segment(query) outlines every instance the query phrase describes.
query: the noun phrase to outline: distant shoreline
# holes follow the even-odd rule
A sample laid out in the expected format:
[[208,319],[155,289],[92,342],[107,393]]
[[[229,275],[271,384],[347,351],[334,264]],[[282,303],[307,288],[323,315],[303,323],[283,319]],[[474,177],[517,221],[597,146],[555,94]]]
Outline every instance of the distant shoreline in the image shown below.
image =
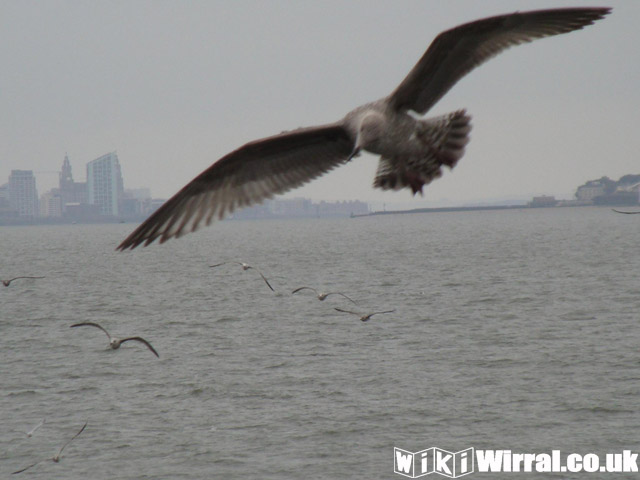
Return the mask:
[[[315,215],[304,216],[290,215],[292,216],[281,215],[270,217],[243,218],[237,220],[254,220],[316,218],[340,217],[345,218],[356,218],[385,215],[431,213],[443,213],[477,211],[493,211],[527,209],[542,209],[576,207],[602,207],[611,208],[611,205],[604,205],[582,204],[578,203],[566,204],[561,204],[555,205],[531,205],[527,204],[505,205],[467,206],[443,207],[434,207],[399,210],[372,211],[368,213],[345,215],[325,215],[319,217]],[[143,216],[132,218],[121,218],[110,216],[82,218],[71,219],[66,217],[44,218],[22,218],[0,219],[0,227],[5,226],[56,225],[89,224],[139,223],[145,220]],[[631,205],[623,205],[628,208]]]
[[[471,211],[496,210],[534,209],[545,208],[560,208],[563,206],[533,206],[525,204],[518,204],[516,205],[498,205],[476,206],[441,207],[423,208],[404,210],[394,210],[376,211],[365,214],[355,214],[351,216],[352,218],[361,217],[381,215],[396,214],[430,213],[438,213]],[[580,206],[590,206],[588,205],[566,205],[571,207]]]

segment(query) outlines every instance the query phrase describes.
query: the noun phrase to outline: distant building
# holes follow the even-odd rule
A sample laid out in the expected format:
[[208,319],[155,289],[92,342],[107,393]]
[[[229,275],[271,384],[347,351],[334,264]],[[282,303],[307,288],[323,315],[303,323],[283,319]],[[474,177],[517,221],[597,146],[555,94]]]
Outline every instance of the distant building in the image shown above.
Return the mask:
[[590,181],[583,185],[578,188],[575,195],[579,201],[593,201],[594,198],[601,196],[605,194],[605,185],[602,181],[598,180],[593,180],[595,181]]
[[587,203],[598,205],[637,205],[640,201],[640,174],[626,174],[616,181],[604,176],[597,180],[592,180],[579,187],[576,192],[576,198]]
[[36,187],[36,180],[32,170],[12,170],[9,179],[8,186],[9,202],[12,208],[16,210],[21,217],[38,217],[39,209],[38,197]]
[[315,214],[315,209],[312,204],[311,200],[304,198],[294,198],[292,199],[287,199],[271,200],[265,204],[269,212],[275,215],[282,216],[305,216]]
[[17,211],[11,207],[11,205],[9,201],[8,184],[3,184],[5,185],[0,185],[0,220],[6,218],[13,218],[17,217]]
[[360,215],[369,213],[369,208],[367,203],[355,200],[356,201],[345,201],[331,202],[321,201],[317,206],[317,214],[321,216],[339,216]]
[[556,206],[558,202],[554,196],[536,196],[538,197],[533,197],[532,201],[527,204],[531,207],[551,207]]
[[0,185],[0,202],[4,202],[9,203],[8,184],[4,183],[6,184]]
[[120,214],[121,204],[124,189],[120,166],[116,152],[111,152],[92,161],[87,164],[87,199],[89,204],[98,206],[100,214],[116,216]]
[[40,217],[62,217],[62,203],[60,194],[59,189],[53,189],[43,194],[40,198]]
[[153,212],[151,193],[148,188],[137,188],[135,189],[128,189],[124,190],[123,197],[121,201],[121,210],[120,215],[127,218],[141,218],[149,215]]
[[141,200],[151,199],[151,194],[150,189],[145,187],[145,188],[126,189],[124,192],[125,198],[131,198]]
[[269,200],[260,205],[256,205],[239,210],[233,213],[232,218],[237,219],[283,218],[328,217],[344,217],[352,215],[365,214],[369,213],[369,209],[368,204],[358,201],[347,201],[331,202],[323,201],[316,203],[309,199],[301,198],[296,198],[292,199],[279,199]]
[[62,208],[62,212],[66,213],[67,208],[65,207],[69,204],[88,203],[87,194],[87,186],[86,182],[75,182],[72,175],[71,166],[69,160],[68,155],[65,155],[61,171],[59,174],[59,192]]

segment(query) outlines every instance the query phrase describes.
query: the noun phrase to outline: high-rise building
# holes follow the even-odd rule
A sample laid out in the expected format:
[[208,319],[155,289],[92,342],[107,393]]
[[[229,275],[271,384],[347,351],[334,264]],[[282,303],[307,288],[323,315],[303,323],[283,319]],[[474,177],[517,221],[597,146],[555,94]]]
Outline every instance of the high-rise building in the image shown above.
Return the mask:
[[12,170],[10,175],[8,184],[9,202],[12,208],[16,210],[19,216],[36,217],[39,212],[39,205],[36,187],[36,180],[32,170]]
[[59,191],[62,211],[63,213],[67,210],[66,206],[70,204],[87,204],[87,184],[84,182],[75,182],[73,179],[71,166],[69,160],[68,155],[65,155],[61,171],[59,174]]
[[59,189],[53,189],[43,194],[40,199],[40,216],[45,217],[62,217],[62,203],[60,194]]
[[92,161],[87,164],[87,195],[88,203],[99,206],[100,213],[104,215],[113,215],[115,216],[120,214],[120,204],[123,194],[123,183],[120,166],[116,152],[111,152]]

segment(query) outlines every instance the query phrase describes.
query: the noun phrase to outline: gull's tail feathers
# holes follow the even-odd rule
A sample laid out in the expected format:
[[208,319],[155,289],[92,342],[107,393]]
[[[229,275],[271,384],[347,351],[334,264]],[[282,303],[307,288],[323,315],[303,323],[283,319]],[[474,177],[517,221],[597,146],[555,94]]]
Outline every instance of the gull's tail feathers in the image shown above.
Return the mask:
[[381,157],[375,177],[373,186],[385,190],[400,190],[404,188],[411,188],[412,193],[422,192],[423,186],[438,178],[442,175],[442,166],[445,165],[452,169],[464,154],[466,146],[470,139],[469,134],[471,130],[471,118],[464,109],[441,116],[427,119],[419,123],[419,127],[416,133],[417,138],[427,147],[427,154],[421,157]]

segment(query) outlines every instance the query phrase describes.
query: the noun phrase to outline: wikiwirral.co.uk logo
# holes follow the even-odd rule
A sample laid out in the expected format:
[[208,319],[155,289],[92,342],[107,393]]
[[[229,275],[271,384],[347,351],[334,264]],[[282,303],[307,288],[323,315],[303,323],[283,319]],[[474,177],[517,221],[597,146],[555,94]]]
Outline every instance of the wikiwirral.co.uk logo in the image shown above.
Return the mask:
[[620,453],[571,453],[564,456],[560,450],[553,450],[549,453],[542,452],[534,453],[513,452],[509,450],[486,450],[470,448],[455,453],[433,447],[416,453],[394,447],[394,472],[407,477],[416,478],[435,473],[451,478],[457,478],[476,471],[480,473],[493,473],[502,472],[506,473],[527,472],[550,473],[580,472],[593,473],[638,473],[638,454],[630,450],[624,450]]
[[435,473],[451,478],[457,478],[474,472],[474,449],[470,448],[456,452],[451,452],[434,447],[426,449],[418,452],[411,452],[398,448],[394,448],[394,472],[407,477],[416,478]]

